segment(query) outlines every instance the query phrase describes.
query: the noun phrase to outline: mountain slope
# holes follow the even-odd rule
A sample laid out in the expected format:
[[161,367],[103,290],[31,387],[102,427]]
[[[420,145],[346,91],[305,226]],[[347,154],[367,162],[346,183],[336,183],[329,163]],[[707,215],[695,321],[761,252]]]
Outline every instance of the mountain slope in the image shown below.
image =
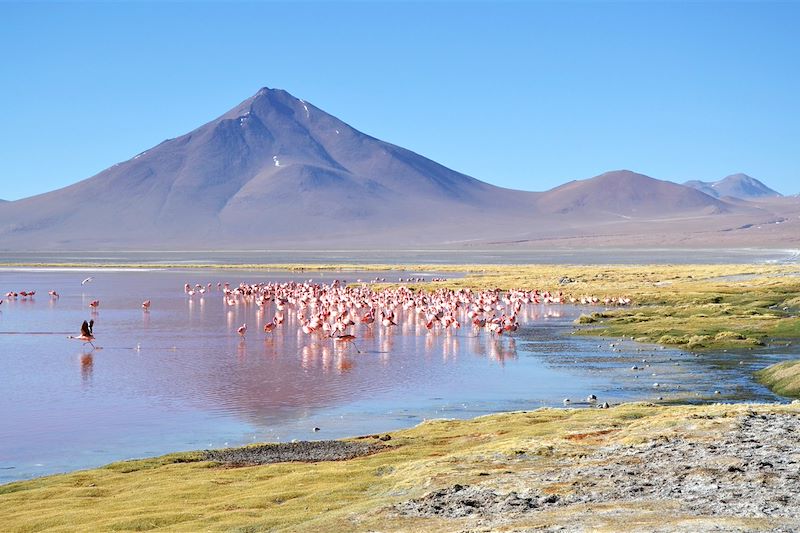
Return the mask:
[[657,180],[647,176],[626,170],[619,170],[605,173],[589,179],[574,181],[555,188],[542,194],[537,200],[537,204],[543,212],[563,214],[578,213],[597,215],[602,214],[629,218],[634,217],[660,218],[671,217],[677,214],[712,214],[729,212],[733,206],[696,190],[667,181]]
[[714,197],[719,198],[727,196],[747,200],[768,197],[779,197],[782,195],[768,187],[758,180],[742,173],[738,173],[726,177],[715,182],[706,182],[698,180],[685,181],[684,185],[694,188]]
[[185,135],[170,140],[69,187],[4,205],[0,213],[0,247],[14,247],[26,244],[64,248],[152,246],[167,247],[269,245],[302,241],[324,243],[333,238],[365,238],[380,232],[414,228],[407,242],[434,240],[442,224],[457,225],[460,213],[502,215],[504,209],[525,208],[535,195],[496,187],[448,169],[420,155],[363,134],[306,102],[280,90],[263,89],[227,113]]

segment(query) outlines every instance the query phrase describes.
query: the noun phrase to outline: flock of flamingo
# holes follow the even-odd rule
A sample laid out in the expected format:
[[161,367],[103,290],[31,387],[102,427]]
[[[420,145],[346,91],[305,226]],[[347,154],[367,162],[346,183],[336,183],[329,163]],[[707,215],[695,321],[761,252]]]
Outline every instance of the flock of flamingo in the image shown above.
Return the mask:
[[[233,288],[227,283],[217,283],[217,289],[222,292],[224,305],[230,307],[254,305],[264,322],[263,331],[267,336],[285,325],[287,313],[294,313],[298,328],[306,335],[332,339],[336,342],[352,345],[360,354],[360,350],[355,344],[357,327],[362,326],[371,330],[373,327],[394,328],[401,319],[412,319],[421,324],[426,332],[454,332],[464,327],[470,329],[474,337],[483,331],[492,336],[507,335],[519,330],[518,314],[524,305],[554,305],[566,303],[588,305],[629,305],[632,301],[626,297],[607,297],[602,299],[594,296],[568,297],[561,292],[555,293],[538,290],[481,290],[440,288],[429,291],[412,289],[406,286],[378,289],[364,283],[352,284],[336,280],[330,284],[299,282],[241,284]],[[190,298],[207,293],[213,287],[210,283],[205,286],[186,283],[183,290]],[[249,328],[245,322],[237,328],[237,333],[244,339]]]
[[[255,305],[264,321],[263,331],[267,336],[284,326],[287,313],[294,313],[299,328],[305,335],[331,339],[339,343],[351,345],[360,353],[355,343],[357,326],[389,328],[396,327],[401,319],[412,319],[422,324],[424,331],[452,333],[464,327],[469,329],[474,337],[483,331],[492,336],[510,335],[519,329],[518,314],[525,305],[557,305],[561,304],[618,306],[629,305],[632,301],[626,297],[567,296],[560,292],[515,289],[510,291],[436,288],[430,291],[413,289],[404,285],[379,289],[365,283],[350,284],[335,279],[331,284],[320,284],[309,281],[303,282],[240,284],[233,288],[227,283],[217,283],[217,291],[222,293],[223,304],[230,307]],[[79,336],[69,336],[94,347],[93,320],[82,323]],[[184,291],[188,297],[202,296],[212,290],[212,284],[202,285],[185,283]],[[8,292],[6,296],[9,300],[34,298],[35,291]],[[245,339],[249,327],[244,323],[237,328],[238,335]],[[98,308],[100,301],[96,299],[87,304],[94,313]],[[151,300],[147,299],[140,304],[145,313],[151,308]],[[48,292],[53,300],[60,296],[54,289]],[[89,283],[93,278],[85,278],[80,284]],[[272,319],[265,319],[268,312]],[[418,278],[407,278],[413,282]]]

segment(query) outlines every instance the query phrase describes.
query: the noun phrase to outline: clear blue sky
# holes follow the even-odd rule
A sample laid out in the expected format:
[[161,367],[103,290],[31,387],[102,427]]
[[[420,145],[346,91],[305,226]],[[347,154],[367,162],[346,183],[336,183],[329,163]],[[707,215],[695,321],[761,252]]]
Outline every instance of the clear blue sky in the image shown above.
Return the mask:
[[218,116],[264,86],[285,89],[373,136],[406,147],[459,171],[501,186],[543,191],[570,179],[583,179],[611,169],[628,168],[665,180],[718,179],[733,172],[746,172],[783,193],[800,193],[800,2],[627,3],[445,2],[429,3],[271,3],[0,3],[0,198],[17,199],[74,183]]

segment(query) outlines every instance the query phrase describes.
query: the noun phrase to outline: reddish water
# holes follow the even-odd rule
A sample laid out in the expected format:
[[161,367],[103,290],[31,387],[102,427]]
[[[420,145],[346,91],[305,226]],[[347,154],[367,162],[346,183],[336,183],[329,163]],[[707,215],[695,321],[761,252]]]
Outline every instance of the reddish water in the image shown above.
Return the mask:
[[[569,336],[573,320],[582,310],[567,306],[528,306],[519,317],[522,327],[515,338],[468,337],[469,332],[431,334],[413,320],[400,320],[401,328],[357,329],[359,354],[351,347],[335,345],[330,339],[312,339],[300,332],[290,312],[285,326],[266,337],[256,306],[225,307],[216,282],[251,282],[309,278],[309,273],[290,277],[283,273],[199,270],[189,271],[141,270],[126,271],[46,270],[0,270],[0,292],[36,290],[34,299],[5,301],[0,308],[0,482],[99,465],[115,460],[258,441],[340,437],[388,430],[416,424],[425,418],[473,416],[494,411],[560,405],[563,397],[581,398],[592,392],[609,401],[666,395],[693,384],[710,400],[719,372],[738,372],[739,396],[773,398],[741,377],[746,366],[719,370],[716,374],[697,376],[687,355],[683,367],[667,362],[667,352],[653,353],[650,361],[665,363],[657,378],[663,385],[658,394],[650,389],[653,378],[632,381],[629,363],[643,356],[632,343],[621,353],[614,353],[596,340]],[[78,334],[81,321],[94,317],[97,351],[65,337]],[[205,296],[187,297],[182,288],[185,282],[215,285]],[[370,279],[376,274],[314,273],[315,281],[329,282],[338,277]],[[245,340],[235,330],[244,322],[251,328]],[[94,314],[87,305],[96,298],[101,304]],[[145,299],[153,301],[148,313],[140,307]],[[57,300],[47,296],[51,288],[61,293]],[[91,275],[95,280],[81,286],[81,280]]]

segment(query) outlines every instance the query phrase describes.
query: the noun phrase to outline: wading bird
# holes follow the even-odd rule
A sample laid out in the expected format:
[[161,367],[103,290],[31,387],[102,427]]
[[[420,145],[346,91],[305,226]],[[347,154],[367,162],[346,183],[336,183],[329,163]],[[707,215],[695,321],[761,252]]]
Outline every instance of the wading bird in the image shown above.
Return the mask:
[[360,354],[361,352],[355,344],[355,339],[356,339],[355,335],[349,334],[341,334],[343,335],[334,336],[335,341],[347,344],[351,344],[356,350]]
[[93,327],[94,321],[93,319],[89,321],[84,320],[81,326],[81,331],[80,336],[69,336],[68,339],[75,339],[83,341],[84,345],[88,343],[94,348],[96,347],[92,342],[95,338],[93,334]]

